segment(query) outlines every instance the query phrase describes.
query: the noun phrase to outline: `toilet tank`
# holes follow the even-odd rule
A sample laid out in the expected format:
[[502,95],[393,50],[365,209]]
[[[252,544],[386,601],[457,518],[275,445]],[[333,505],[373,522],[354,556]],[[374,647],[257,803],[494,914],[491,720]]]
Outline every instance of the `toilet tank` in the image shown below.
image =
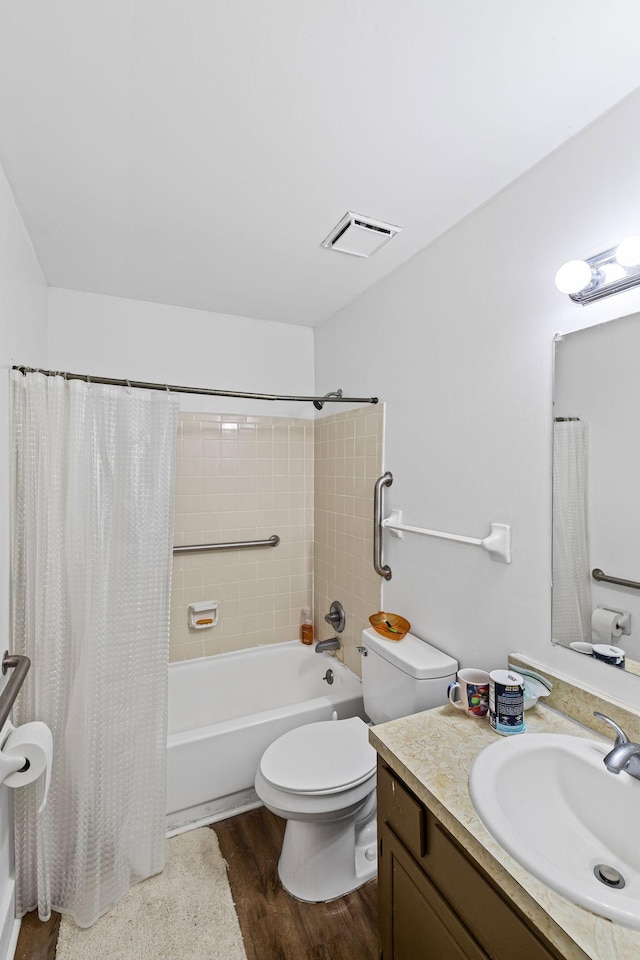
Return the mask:
[[410,633],[399,641],[386,640],[372,629],[365,629],[362,634],[362,677],[365,712],[375,724],[405,716],[446,703],[448,685],[455,680],[458,663],[451,657]]

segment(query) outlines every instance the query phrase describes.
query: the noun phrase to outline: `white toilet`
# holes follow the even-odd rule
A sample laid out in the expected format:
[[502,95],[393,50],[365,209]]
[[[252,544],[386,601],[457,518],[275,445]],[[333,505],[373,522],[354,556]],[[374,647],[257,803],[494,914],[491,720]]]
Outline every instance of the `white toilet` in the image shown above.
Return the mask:
[[[268,809],[287,821],[278,869],[283,888],[300,900],[317,902],[335,899],[359,887],[377,874],[376,789],[376,753],[368,741],[368,727],[359,717],[306,724],[287,733],[270,745],[262,756],[255,782],[256,793]],[[446,703],[448,685],[456,678],[457,661],[409,633],[399,642],[387,641],[369,628],[362,633],[362,677],[365,712],[377,724]]]

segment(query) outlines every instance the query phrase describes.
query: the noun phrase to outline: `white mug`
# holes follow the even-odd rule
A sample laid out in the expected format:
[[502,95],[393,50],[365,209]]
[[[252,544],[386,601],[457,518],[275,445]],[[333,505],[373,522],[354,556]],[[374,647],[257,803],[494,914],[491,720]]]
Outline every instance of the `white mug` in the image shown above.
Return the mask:
[[[489,686],[490,678],[488,673],[482,670],[474,668],[466,668],[458,671],[456,680],[450,684],[447,691],[450,702],[459,709],[463,709],[470,717],[483,718],[487,715],[489,705]],[[456,689],[459,693],[459,699],[455,699]]]

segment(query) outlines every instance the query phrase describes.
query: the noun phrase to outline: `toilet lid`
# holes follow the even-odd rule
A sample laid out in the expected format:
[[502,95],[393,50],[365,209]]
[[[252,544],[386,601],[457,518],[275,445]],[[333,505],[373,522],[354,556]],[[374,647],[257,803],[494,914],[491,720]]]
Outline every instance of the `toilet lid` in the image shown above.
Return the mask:
[[288,792],[306,794],[329,794],[357,786],[373,774],[376,766],[376,753],[368,741],[368,727],[358,716],[344,720],[315,722],[293,729],[282,736],[268,747],[261,760],[260,769],[265,779],[275,787]]

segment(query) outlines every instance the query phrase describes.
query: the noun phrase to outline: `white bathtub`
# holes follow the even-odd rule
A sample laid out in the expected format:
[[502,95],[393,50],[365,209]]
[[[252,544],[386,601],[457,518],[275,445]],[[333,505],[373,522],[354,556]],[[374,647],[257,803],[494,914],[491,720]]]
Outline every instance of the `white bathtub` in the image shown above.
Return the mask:
[[[259,760],[267,746],[286,731],[305,723],[331,719],[334,709],[340,719],[357,715],[364,718],[361,680],[329,654],[315,654],[315,647],[291,641],[169,665],[169,706],[167,828],[170,833],[177,832],[193,824],[212,821],[258,804],[253,786]],[[323,678],[328,668],[333,671],[334,681],[330,686]]]

